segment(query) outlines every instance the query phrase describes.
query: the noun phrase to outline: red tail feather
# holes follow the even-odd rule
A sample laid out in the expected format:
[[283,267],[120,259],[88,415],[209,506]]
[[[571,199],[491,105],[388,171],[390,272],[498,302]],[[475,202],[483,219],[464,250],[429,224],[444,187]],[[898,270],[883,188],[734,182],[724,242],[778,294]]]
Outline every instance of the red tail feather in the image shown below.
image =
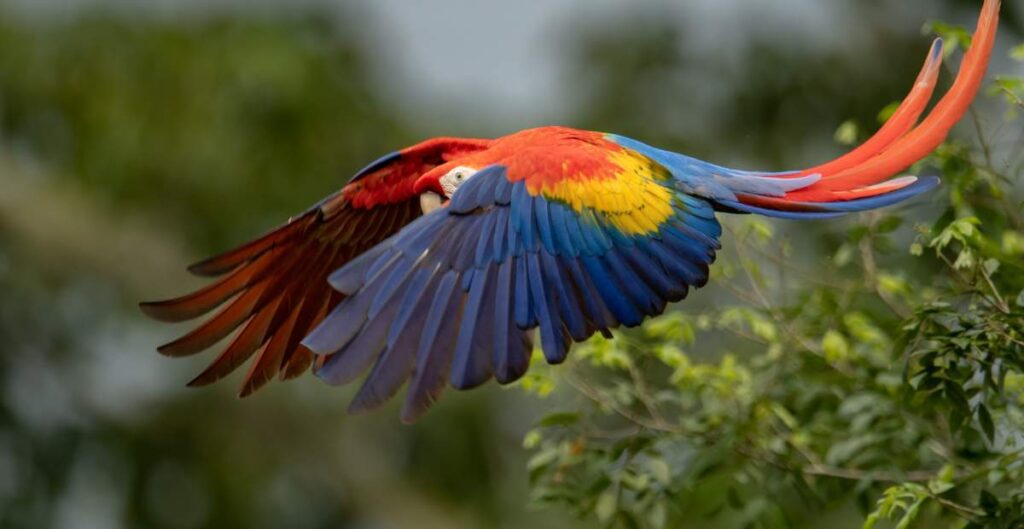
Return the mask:
[[862,163],[878,154],[913,128],[933,95],[942,61],[943,45],[942,40],[936,40],[912,89],[887,122],[868,140],[852,151],[830,162],[800,172],[796,177],[814,174],[826,175],[834,174]]
[[[786,198],[793,201],[824,202],[851,199],[849,191],[858,190],[857,197],[871,196],[891,191],[893,186],[872,187],[890,178],[909,167],[926,156],[944,141],[949,132],[968,110],[983,81],[994,44],[999,15],[1000,0],[986,0],[976,30],[973,44],[965,56],[958,75],[952,87],[923,122],[905,134],[896,135],[909,123],[915,121],[925,90],[915,89],[901,107],[902,112],[896,125],[889,124],[864,145],[840,159],[806,171],[800,175],[819,173],[823,179],[811,187],[788,193]],[[934,67],[929,60],[920,78],[927,80],[930,68]],[[909,186],[910,180],[898,180],[893,182]]]

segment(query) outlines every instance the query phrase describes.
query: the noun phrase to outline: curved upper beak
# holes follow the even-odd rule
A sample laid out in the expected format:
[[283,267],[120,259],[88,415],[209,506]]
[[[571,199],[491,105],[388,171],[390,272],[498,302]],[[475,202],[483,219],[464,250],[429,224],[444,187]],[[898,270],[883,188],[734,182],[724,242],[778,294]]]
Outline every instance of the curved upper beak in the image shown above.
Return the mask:
[[426,192],[431,191],[442,196],[443,192],[440,183],[440,177],[442,173],[438,173],[438,168],[434,168],[421,176],[413,183],[413,192],[417,194],[422,194]]

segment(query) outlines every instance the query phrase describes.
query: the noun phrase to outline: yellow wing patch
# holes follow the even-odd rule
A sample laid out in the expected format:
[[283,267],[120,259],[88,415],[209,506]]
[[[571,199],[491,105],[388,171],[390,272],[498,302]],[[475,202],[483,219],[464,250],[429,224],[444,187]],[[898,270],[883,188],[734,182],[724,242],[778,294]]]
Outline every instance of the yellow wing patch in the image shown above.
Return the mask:
[[603,217],[621,232],[628,235],[645,235],[658,232],[662,224],[674,214],[672,204],[674,192],[660,182],[671,178],[665,169],[642,155],[623,149],[609,153],[606,162],[588,172],[567,163],[561,165],[566,174],[555,182],[544,182],[541,189],[527,189],[533,195],[543,194],[545,198],[568,204],[576,213],[583,213],[588,210]]

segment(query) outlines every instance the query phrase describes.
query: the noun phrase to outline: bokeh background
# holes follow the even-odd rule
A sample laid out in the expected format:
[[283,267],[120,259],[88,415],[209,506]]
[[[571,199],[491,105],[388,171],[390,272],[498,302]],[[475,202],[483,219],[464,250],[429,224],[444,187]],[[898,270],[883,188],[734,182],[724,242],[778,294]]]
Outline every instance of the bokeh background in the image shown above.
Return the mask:
[[[394,405],[370,416],[348,417],[343,411],[353,390],[329,388],[311,377],[272,385],[243,402],[235,398],[239,377],[196,391],[183,386],[211,357],[182,360],[162,359],[154,349],[183,330],[145,321],[135,308],[138,300],[169,297],[201,283],[185,274],[184,265],[269,229],[342,185],[355,170],[381,154],[433,135],[493,136],[545,123],[619,132],[726,165],[777,170],[811,165],[840,151],[832,133],[848,118],[871,130],[880,108],[904,94],[929,46],[921,24],[933,18],[971,26],[980,2],[971,0],[690,0],[629,3],[610,0],[533,0],[510,2],[380,0],[375,2],[156,0],[114,1],[0,0],[0,527],[65,528],[510,528],[583,527],[565,512],[529,507],[522,435],[552,402],[492,385],[467,395],[451,393],[418,425],[400,426]],[[1004,50],[1022,37],[1024,0],[1008,0],[994,70],[1013,72]]]

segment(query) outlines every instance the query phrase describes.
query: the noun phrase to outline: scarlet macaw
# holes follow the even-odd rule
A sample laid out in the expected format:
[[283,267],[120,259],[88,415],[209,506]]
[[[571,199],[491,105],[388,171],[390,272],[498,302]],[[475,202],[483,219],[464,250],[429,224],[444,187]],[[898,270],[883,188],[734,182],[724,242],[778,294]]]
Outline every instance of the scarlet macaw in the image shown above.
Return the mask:
[[541,127],[494,139],[435,138],[388,155],[367,166],[339,191],[272,232],[238,248],[189,267],[194,274],[220,278],[204,289],[174,300],[141,304],[146,314],[161,321],[188,321],[228,304],[192,332],[159,348],[164,355],[185,356],[207,349],[236,329],[242,328],[218,358],[188,385],[201,386],[222,378],[254,355],[240,395],[246,396],[277,375],[286,380],[314,365],[315,374],[331,384],[347,383],[370,371],[350,408],[354,412],[378,406],[410,382],[402,418],[410,422],[422,414],[448,384],[460,390],[475,387],[494,377],[502,385],[519,379],[527,371],[534,329],[539,329],[541,346],[548,363],[562,363],[571,344],[620,326],[633,327],[705,284],[722,234],[715,212],[748,213],[791,219],[819,219],[891,205],[936,187],[938,178],[893,177],[935,149],[968,108],[982,82],[994,42],[1000,0],[985,0],[973,43],[950,90],[924,120],[917,123],[934,90],[943,53],[941,41],[936,41],[912,90],[889,121],[867,142],[837,160],[803,171],[780,173],[748,172],[721,167],[621,136],[561,127]]

